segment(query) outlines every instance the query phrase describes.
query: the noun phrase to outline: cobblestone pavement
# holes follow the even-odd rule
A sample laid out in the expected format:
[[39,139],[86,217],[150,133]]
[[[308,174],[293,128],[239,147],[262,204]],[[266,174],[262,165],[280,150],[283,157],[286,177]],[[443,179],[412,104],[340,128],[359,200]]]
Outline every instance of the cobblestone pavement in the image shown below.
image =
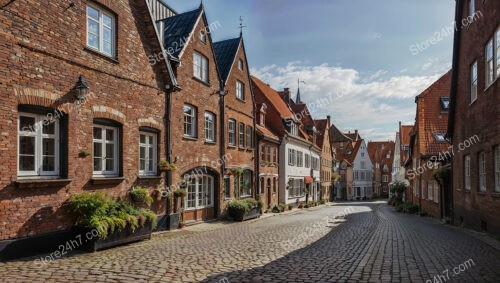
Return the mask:
[[[500,282],[500,252],[458,229],[443,225],[432,219],[397,213],[383,202],[356,202],[298,211],[293,213],[240,223],[207,223],[186,228],[181,231],[155,235],[151,240],[94,253],[75,253],[40,267],[34,264],[34,257],[0,264],[0,282],[198,282],[426,282]],[[350,206],[355,210],[341,224],[330,225],[326,231],[316,233],[288,251],[280,242],[290,239],[294,239],[323,217],[335,215]],[[441,281],[433,280],[440,275]]]

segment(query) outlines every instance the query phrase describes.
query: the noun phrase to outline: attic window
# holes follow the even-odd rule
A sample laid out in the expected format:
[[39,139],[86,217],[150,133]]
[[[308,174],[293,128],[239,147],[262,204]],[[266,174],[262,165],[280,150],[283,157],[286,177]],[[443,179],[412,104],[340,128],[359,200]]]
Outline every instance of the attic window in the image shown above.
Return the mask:
[[449,97],[440,97],[440,103],[442,112],[443,111],[447,111],[449,110],[449,106],[450,102]]
[[207,36],[205,31],[201,31],[200,34],[200,40],[204,43],[206,43]]
[[352,150],[349,150],[345,153],[348,155],[352,154]]
[[240,58],[238,61],[238,68],[239,70],[243,70],[243,62]]
[[437,143],[438,142],[446,142],[446,140],[444,136],[444,134],[438,133],[434,133],[434,137]]

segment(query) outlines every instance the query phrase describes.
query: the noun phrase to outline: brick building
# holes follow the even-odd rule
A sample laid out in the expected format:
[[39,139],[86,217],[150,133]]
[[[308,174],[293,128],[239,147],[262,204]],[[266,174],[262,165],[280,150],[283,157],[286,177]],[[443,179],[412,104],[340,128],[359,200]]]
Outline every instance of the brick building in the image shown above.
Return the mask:
[[351,149],[351,153],[353,149],[352,139],[348,137],[333,124],[332,123],[329,129],[329,134],[330,142],[333,148],[336,153],[336,158],[339,164],[337,173],[341,176],[335,185],[334,199],[339,200],[348,200],[348,192],[352,192],[353,172],[353,165],[351,156],[347,156],[345,153]]
[[368,149],[369,155],[373,165],[373,170],[374,192],[377,196],[388,197],[389,193],[389,185],[392,181],[392,168],[394,159],[395,145],[394,141],[389,141],[385,142],[368,142]]
[[[220,72],[225,91],[223,98],[224,109],[222,122],[224,131],[221,132],[221,141],[225,145],[222,149],[222,156],[229,157],[224,164],[223,188],[225,201],[235,198],[248,198],[255,197],[254,187],[256,174],[255,165],[256,162],[254,148],[255,143],[254,130],[254,103],[245,48],[242,33],[239,37],[214,43],[214,50],[217,58],[217,62]],[[241,175],[235,174],[240,169]]]
[[176,78],[176,91],[170,93],[167,106],[170,111],[170,160],[179,167],[171,173],[170,184],[171,189],[182,188],[186,189],[187,194],[183,202],[184,214],[184,220],[188,222],[195,221],[200,221],[216,217],[222,213],[224,198],[221,187],[222,178],[221,171],[226,160],[230,155],[222,156],[222,142],[220,136],[223,123],[218,122],[223,112],[221,108],[221,89],[220,74],[217,64],[208,23],[203,5],[192,11],[176,14],[160,21],[157,25],[162,28],[162,39]]
[[279,153],[280,139],[278,135],[268,126],[267,118],[268,108],[267,104],[264,102],[257,105],[257,121],[256,126],[257,146],[259,154],[257,155],[258,161],[258,168],[259,194],[264,202],[266,208],[271,209],[279,203],[279,164],[280,160]]
[[332,147],[330,143],[329,130],[331,125],[330,120],[330,115],[326,119],[322,119],[314,120],[317,127],[318,135],[316,142],[317,146],[321,149],[320,166],[320,176],[321,184],[320,182],[321,190],[320,194],[321,196],[321,200],[325,200],[328,201],[333,200],[332,181],[333,158]]
[[[395,143],[394,156],[392,168],[392,178],[391,183],[402,182],[408,185],[410,184],[406,178],[406,173],[405,162],[407,159],[409,151],[410,135],[413,131],[413,125],[402,125],[400,121],[397,134],[396,132]],[[389,197],[392,195],[389,189]]]
[[[166,90],[171,83],[168,61],[162,61],[151,65],[146,55],[162,52],[147,1],[74,1],[64,0],[47,3],[22,0],[10,2],[2,7],[0,13],[0,111],[0,145],[2,162],[0,169],[0,250],[19,244],[15,251],[18,256],[22,255],[22,241],[31,241],[30,252],[49,248],[64,236],[73,223],[64,205],[71,194],[98,191],[116,197],[125,198],[132,187],[140,185],[150,189],[164,186],[164,177],[157,170],[156,161],[166,158],[165,145],[166,130],[165,113]],[[157,201],[151,208],[161,215],[165,215],[165,201]],[[85,97],[85,85],[89,89]],[[82,79],[77,85],[80,75]]]
[[447,153],[450,146],[445,137],[448,120],[449,93],[451,82],[451,71],[449,71],[415,98],[416,108],[416,115],[414,128],[410,143],[410,147],[409,164],[411,161],[411,168],[406,173],[413,189],[410,201],[418,205],[420,209],[436,217],[440,218],[445,217],[444,208],[444,203],[450,201],[446,195],[447,191],[444,187],[434,176],[435,171],[448,163],[450,157]]
[[448,127],[448,135],[451,139],[454,148],[453,165],[453,188],[454,220],[455,224],[500,235],[500,222],[497,217],[500,209],[500,130],[499,126],[500,116],[500,82],[500,1],[482,1],[478,0],[470,1],[458,0],[456,4],[456,22],[460,23],[467,18],[471,23],[466,28],[458,29],[455,33],[450,100],[450,115]]

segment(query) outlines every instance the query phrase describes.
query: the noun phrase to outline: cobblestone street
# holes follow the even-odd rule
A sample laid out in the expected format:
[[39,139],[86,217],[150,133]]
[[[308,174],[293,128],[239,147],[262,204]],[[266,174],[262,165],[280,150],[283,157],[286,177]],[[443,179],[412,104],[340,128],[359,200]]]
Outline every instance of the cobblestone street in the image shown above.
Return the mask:
[[[35,258],[0,263],[0,277],[2,282],[72,282],[76,281],[99,282],[197,282],[357,282],[424,282],[442,274],[442,282],[500,282],[500,252],[459,229],[443,225],[433,219],[397,213],[383,202],[358,202],[354,203],[343,203],[332,206],[313,208],[242,223],[216,222],[192,226],[177,232],[169,232],[156,235],[150,240],[91,254],[76,252],[56,261],[50,262],[40,267],[34,264]],[[348,215],[345,221],[330,226],[327,232],[320,233],[302,242],[291,250],[285,250],[280,242],[296,237],[315,222],[326,216],[332,216],[350,206],[356,211]],[[465,269],[455,274],[452,270],[470,259],[474,262]]]

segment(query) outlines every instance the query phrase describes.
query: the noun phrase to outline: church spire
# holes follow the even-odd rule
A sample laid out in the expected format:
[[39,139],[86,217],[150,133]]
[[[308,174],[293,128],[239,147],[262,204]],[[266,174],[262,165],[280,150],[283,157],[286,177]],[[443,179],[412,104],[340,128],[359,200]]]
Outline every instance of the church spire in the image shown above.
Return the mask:
[[301,99],[300,90],[300,83],[302,82],[304,85],[305,83],[304,81],[300,81],[300,79],[298,79],[298,86],[297,93],[295,101],[296,104],[301,104],[303,103]]

